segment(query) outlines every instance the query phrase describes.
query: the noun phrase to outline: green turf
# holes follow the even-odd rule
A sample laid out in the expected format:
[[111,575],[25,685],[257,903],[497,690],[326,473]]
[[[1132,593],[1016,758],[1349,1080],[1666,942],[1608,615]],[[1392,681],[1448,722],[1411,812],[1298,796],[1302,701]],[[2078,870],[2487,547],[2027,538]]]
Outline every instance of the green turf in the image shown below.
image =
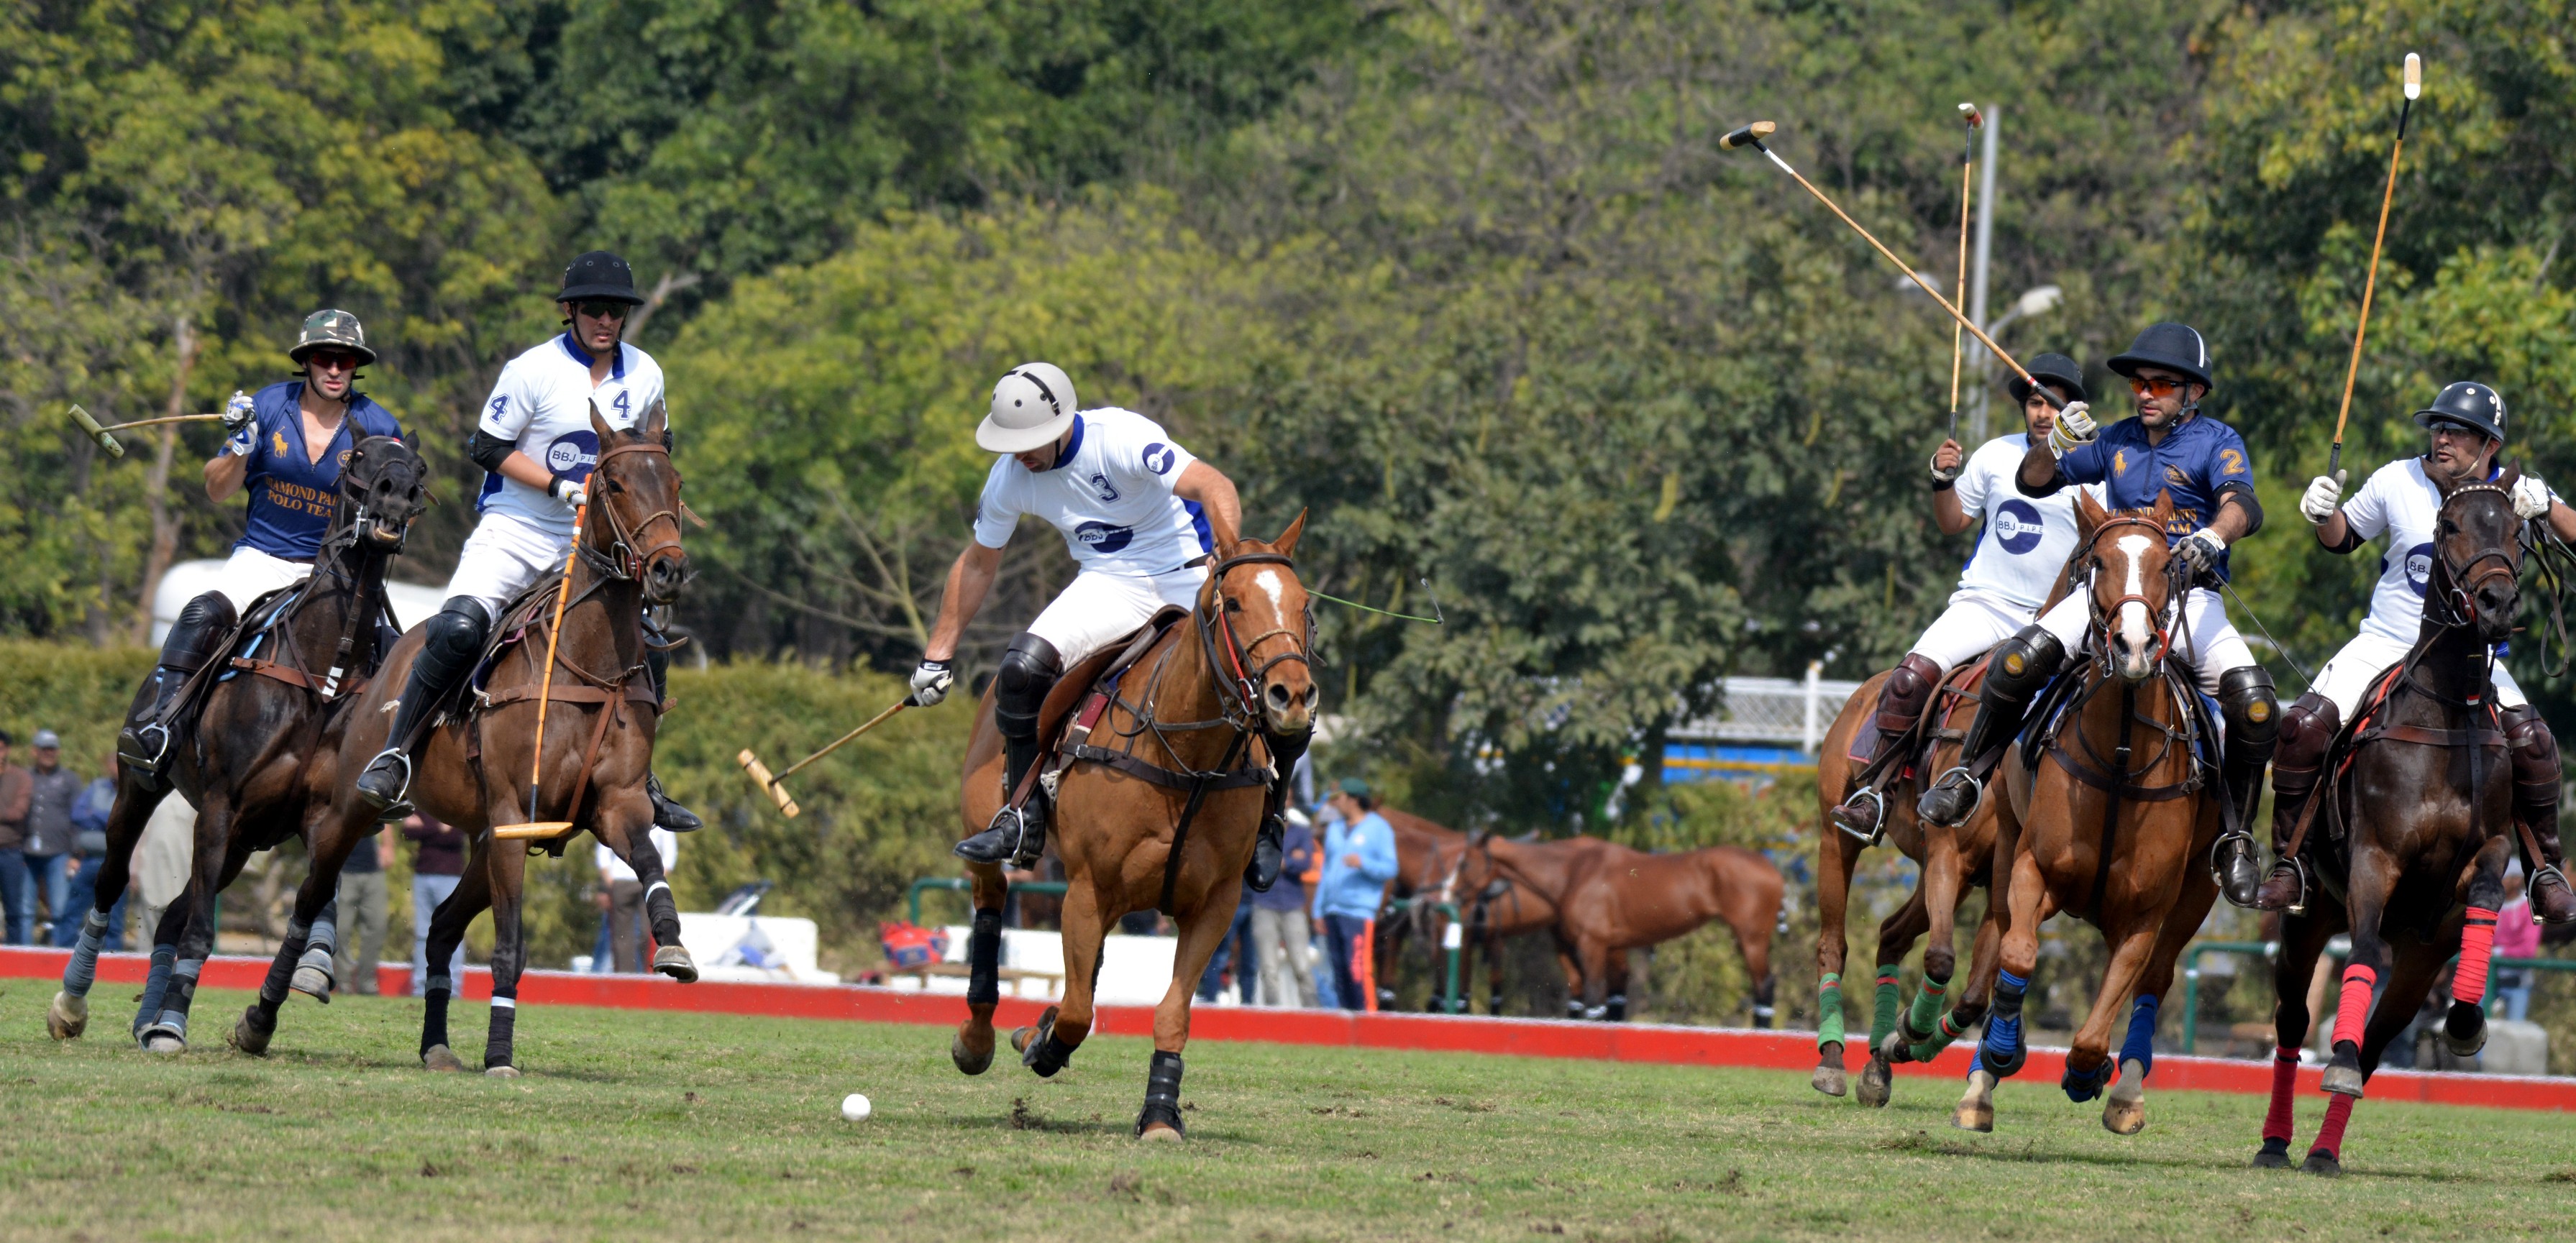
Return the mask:
[[[1143,1040],[1100,1038],[1051,1083],[1006,1062],[971,1080],[948,1065],[945,1029],[531,1007],[520,1020],[523,1080],[423,1073],[415,1061],[417,1002],[353,998],[289,1006],[272,1057],[247,1059],[219,1044],[245,995],[209,992],[199,1005],[201,1052],[150,1059],[122,1038],[129,987],[104,986],[90,1038],[59,1047],[42,1034],[48,983],[20,980],[0,985],[0,1071],[8,1139],[0,1149],[0,1236],[45,1238],[690,1239],[719,1237],[1349,1239],[1498,1237],[1687,1238],[2559,1237],[2576,1204],[2576,1120],[2548,1114],[2363,1103],[2340,1181],[2249,1169],[2262,1103],[2249,1096],[2150,1092],[2148,1130],[2123,1140],[2045,1083],[2004,1089],[1996,1134],[1972,1137],[1946,1125],[1955,1084],[1905,1079],[1884,1112],[1817,1096],[1798,1074],[1208,1043],[1189,1052],[1186,1145],[1146,1146],[1129,1137],[1147,1066]],[[850,1090],[875,1099],[875,1119],[845,1124],[836,1104]],[[456,1029],[472,1059],[486,1010],[459,1005]]]

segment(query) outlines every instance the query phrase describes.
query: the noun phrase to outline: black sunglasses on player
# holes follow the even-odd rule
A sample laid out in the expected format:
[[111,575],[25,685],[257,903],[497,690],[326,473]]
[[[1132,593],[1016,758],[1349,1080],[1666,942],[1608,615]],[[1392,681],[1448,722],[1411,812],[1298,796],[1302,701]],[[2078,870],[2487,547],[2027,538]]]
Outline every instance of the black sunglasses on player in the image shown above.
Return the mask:
[[586,301],[577,304],[575,309],[581,315],[596,319],[624,320],[629,312],[629,305],[623,302],[605,301]]

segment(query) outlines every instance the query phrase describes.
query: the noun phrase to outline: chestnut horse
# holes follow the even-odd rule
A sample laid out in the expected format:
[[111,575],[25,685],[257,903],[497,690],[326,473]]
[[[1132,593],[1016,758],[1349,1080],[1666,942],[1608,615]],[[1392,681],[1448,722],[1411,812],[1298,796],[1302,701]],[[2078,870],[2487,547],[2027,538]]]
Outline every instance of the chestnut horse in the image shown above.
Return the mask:
[[1753,985],[1752,1020],[1755,1027],[1769,1027],[1776,983],[1769,965],[1770,945],[1781,913],[1785,882],[1779,870],[1758,852],[1724,845],[1669,853],[1649,853],[1597,839],[1579,838],[1566,842],[1522,843],[1484,834],[1478,844],[1514,875],[1526,879],[1558,908],[1555,935],[1579,974],[1585,1018],[1625,1019],[1628,953],[1689,934],[1714,919],[1724,922],[1734,934]]
[[[533,844],[556,852],[585,828],[637,870],[658,949],[653,968],[686,982],[696,978],[696,968],[679,941],[679,923],[659,855],[646,838],[654,811],[645,790],[659,711],[645,667],[644,608],[672,603],[690,576],[679,516],[681,479],[670,462],[665,406],[658,399],[633,430],[615,430],[592,408],[591,428],[600,443],[572,571],[524,592],[493,628],[487,675],[439,718],[417,748],[409,798],[420,811],[468,833],[472,850],[460,885],[433,914],[425,956],[428,964],[448,963],[473,916],[493,911],[492,998],[484,1060],[486,1074],[513,1078],[517,982],[527,963],[520,909],[527,855]],[[403,640],[364,697],[340,746],[341,769],[354,775],[386,747],[392,709],[423,643],[417,628]],[[340,783],[315,850],[335,866],[376,818],[351,781]],[[455,982],[435,973],[426,981],[421,1056],[431,1070],[460,1072],[465,1066],[448,1047],[447,1017]],[[492,827],[532,820],[568,821],[570,827],[551,840],[495,839]],[[570,593],[561,615],[542,739],[537,728],[557,592]],[[544,766],[533,818],[528,785],[541,748]]]
[[[1500,1015],[1504,1009],[1502,940],[1527,933],[1552,930],[1558,917],[1553,901],[1471,842],[1467,834],[1400,810],[1384,807],[1377,809],[1396,831],[1400,873],[1392,885],[1407,917],[1382,922],[1376,942],[1379,981],[1392,981],[1392,962],[1406,932],[1418,933],[1433,956],[1435,977],[1441,975],[1450,920],[1438,907],[1446,904],[1460,913],[1460,976],[1467,979],[1473,951],[1482,950],[1488,974],[1488,1014]],[[1581,992],[1581,979],[1570,956],[1559,953],[1571,998]],[[1458,1000],[1462,1013],[1468,1003],[1464,995]]]
[[[1061,1070],[1092,1029],[1095,981],[1106,931],[1125,913],[1160,909],[1179,924],[1173,979],[1155,1012],[1153,1052],[1137,1136],[1175,1141],[1184,1135],[1177,1097],[1195,988],[1217,945],[1229,932],[1265,803],[1273,736],[1310,731],[1318,693],[1309,666],[1309,600],[1291,561],[1306,518],[1302,513],[1272,544],[1217,531],[1217,558],[1187,624],[1174,624],[1126,669],[1077,760],[1060,771],[1054,803],[1054,842],[1069,885],[1062,908],[1065,999],[1011,1037],[1023,1063],[1045,1078]],[[968,1016],[952,1039],[952,1060],[968,1075],[985,1071],[993,1057],[1000,913],[1008,885],[999,865],[969,864],[975,914],[969,949]],[[1001,747],[989,693],[979,707],[962,774],[962,819],[968,834],[989,825],[1002,804]],[[1070,698],[1089,694],[1091,677],[1078,666],[1058,686]]]
[[2511,838],[2513,766],[2491,696],[2493,648],[2510,637],[2517,607],[2523,521],[2512,510],[2510,491],[2520,474],[2509,470],[2501,480],[2451,487],[2440,512],[2419,640],[2406,659],[2375,685],[2343,743],[2325,762],[2334,784],[2309,800],[2300,834],[2310,872],[2322,881],[2301,906],[2284,915],[2276,974],[2276,1056],[2272,1095],[2255,1166],[2288,1166],[2298,1052],[2312,1021],[2306,991],[2327,939],[2348,929],[2351,943],[2323,1086],[2332,1098],[2303,1170],[2338,1175],[2344,1125],[2389,1042],[2412,1023],[2444,962],[2459,954],[2451,1004],[2438,1038],[2457,1057],[2478,1053],[2487,1034],[2481,1006]]
[[[1968,887],[1991,887],[1995,813],[1990,799],[1957,828],[1924,822],[1905,790],[1956,764],[1964,731],[1977,706],[1976,689],[1985,667],[1982,657],[1953,669],[1926,705],[1923,720],[1885,762],[1911,766],[1880,779],[1882,835],[1922,869],[1908,900],[1879,924],[1869,1055],[1857,1097],[1864,1105],[1885,1106],[1891,1094],[1893,1062],[1928,1061],[1984,1017],[1993,985],[2000,917],[1991,899],[1974,937],[1969,975],[1950,1013],[1940,1011],[1956,972],[1955,913]],[[1851,738],[1871,725],[1885,672],[1867,682],[1847,701],[1820,747],[1818,768],[1819,1058],[1810,1086],[1837,1098],[1846,1092],[1841,981],[1847,950],[1849,884],[1863,850],[1874,843],[1840,829],[1830,811],[1843,802],[1860,770],[1850,759]],[[1909,1006],[1899,983],[1899,963],[1928,932],[1921,982]]]
[[[392,436],[360,439],[342,467],[338,500],[312,576],[253,603],[247,617],[197,676],[213,680],[190,727],[178,737],[163,786],[136,765],[121,765],[94,902],[46,1019],[57,1040],[81,1036],[108,914],[128,888],[133,849],[171,785],[197,809],[189,886],[165,910],[153,937],[151,964],[132,1030],[145,1050],[164,1053],[182,1052],[198,975],[214,941],[212,898],[235,878],[252,854],[300,835],[311,848],[337,782],[336,749],[353,701],[378,663],[386,567],[403,546],[410,524],[426,506],[425,469],[415,450]],[[299,973],[297,985],[327,1002],[333,929],[317,904],[299,908],[263,993],[282,998],[297,959],[314,949],[322,965],[311,975]],[[304,886],[331,898],[340,859],[316,856]],[[140,710],[154,694],[148,683],[135,702]]]
[[1990,1132],[1994,1085],[2019,1070],[2027,1054],[2021,1033],[2023,1003],[2037,964],[2040,923],[2062,911],[2101,928],[2112,952],[2089,1015],[2073,1039],[2060,1086],[2078,1103],[2101,1095],[2112,1073],[2111,1028],[2121,1004],[2136,997],[2102,1122],[2117,1135],[2144,1128],[2144,1080],[2151,1066],[2154,1023],[2178,957],[2216,899],[2217,883],[2205,865],[2223,824],[2215,757],[2217,727],[2189,667],[2167,658],[2187,572],[2170,557],[2166,534],[2174,510],[2167,494],[2150,511],[2110,513],[2088,494],[2078,496],[2079,549],[2070,561],[2070,581],[2090,595],[2092,623],[2078,669],[2037,705],[2038,723],[2004,757],[1993,857],[2003,911],[1999,971],[1984,1037],[1953,1125]]

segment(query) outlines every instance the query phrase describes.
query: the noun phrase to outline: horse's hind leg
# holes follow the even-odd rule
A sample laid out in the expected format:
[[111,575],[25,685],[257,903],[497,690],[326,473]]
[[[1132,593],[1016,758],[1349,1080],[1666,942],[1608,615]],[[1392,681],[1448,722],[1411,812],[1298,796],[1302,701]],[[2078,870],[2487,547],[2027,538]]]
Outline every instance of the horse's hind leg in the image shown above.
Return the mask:
[[[992,1062],[995,1042],[992,1017],[998,1003],[998,971],[1002,937],[1002,912],[1009,886],[999,864],[968,863],[967,868],[972,886],[973,915],[967,950],[969,968],[968,1015],[952,1038],[951,1059],[960,1071],[970,1076],[982,1074]],[[1066,947],[1071,952],[1070,925],[1068,921]]]
[[485,857],[495,843],[487,834],[474,840],[471,856],[455,889],[438,905],[431,918],[424,959],[427,975],[422,987],[424,1007],[420,1053],[425,1069],[442,1072],[461,1072],[467,1067],[450,1049],[448,1023],[450,1004],[460,985],[447,971],[472,919],[490,906],[491,885]]
[[2311,901],[2306,914],[2282,916],[2280,952],[2274,967],[2276,1044],[2269,1103],[2262,1130],[2262,1143],[2251,1164],[2260,1168],[2285,1168],[2291,1164],[2287,1151],[2293,1137],[2295,1084],[2301,1049],[2313,1018],[2306,995],[2317,961],[2330,937],[2337,929],[2339,908],[2323,901]]
[[235,1048],[254,1055],[265,1053],[276,1030],[278,1012],[291,990],[305,992],[327,1005],[332,985],[331,960],[336,944],[334,924],[338,872],[349,850],[344,834],[340,843],[325,841],[308,826],[305,839],[317,846],[307,874],[297,889],[287,928],[254,1003],[246,1009],[229,1038]]
[[1925,888],[1919,883],[1901,906],[1881,923],[1876,958],[1876,981],[1868,1061],[1863,1072],[1857,1099],[1868,1106],[1883,1107],[1890,1097],[1892,1075],[1890,1062],[1891,1044],[1906,1010],[1901,980],[1901,961],[1930,926]]
[[1173,978],[1155,1012],[1154,1043],[1144,1104],[1136,1121],[1136,1135],[1147,1140],[1180,1140],[1184,1131],[1178,1094],[1183,1072],[1182,1055],[1188,1040],[1190,1013],[1197,984],[1218,946],[1231,931],[1233,911],[1242,890],[1230,876],[1183,917],[1178,937]]
[[1819,923],[1817,954],[1819,977],[1818,1008],[1818,1063],[1810,1079],[1813,1089],[1838,1098],[1846,1093],[1845,1022],[1841,983],[1847,955],[1848,883],[1864,843],[1841,831],[1827,815],[1820,818],[1817,885]]
[[1062,941],[1065,972],[1063,1001],[1044,1010],[1035,1025],[1014,1029],[1011,1045],[1021,1056],[1023,1064],[1042,1077],[1051,1077],[1065,1066],[1086,1037],[1094,1017],[1094,991],[1111,909],[1085,877],[1071,879],[1061,910]]

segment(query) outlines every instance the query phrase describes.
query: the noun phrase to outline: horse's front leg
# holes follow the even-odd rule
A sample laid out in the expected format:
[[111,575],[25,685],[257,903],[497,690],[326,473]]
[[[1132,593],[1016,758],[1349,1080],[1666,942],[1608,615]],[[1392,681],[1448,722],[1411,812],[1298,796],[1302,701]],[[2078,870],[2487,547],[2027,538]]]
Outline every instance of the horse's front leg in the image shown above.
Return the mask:
[[2503,874],[2515,846],[2509,837],[2497,836],[2487,839],[2462,876],[2460,899],[2466,908],[2459,949],[2459,960],[2451,991],[2452,1000],[2439,1034],[2447,1051],[2454,1057],[2472,1057],[2481,1051],[2486,1039],[2484,1002],[2490,969],[2498,912],[2503,903]]
[[1188,1041],[1190,1011],[1198,982],[1219,943],[1230,933],[1234,909],[1242,891],[1229,877],[1202,897],[1198,906],[1181,915],[1173,978],[1155,1011],[1154,1040],[1145,1101],[1136,1123],[1137,1136],[1151,1140],[1179,1140],[1184,1134],[1178,1094],[1183,1072],[1182,1054]]
[[2169,995],[2178,958],[2201,927],[2217,897],[2217,883],[2206,870],[2187,865],[2179,902],[2160,920],[2160,930],[2134,988],[2128,1027],[2116,1062],[2119,1078],[2105,1098],[2104,1127],[2119,1135],[2135,1134],[2144,1127],[2144,1085],[2152,1069],[2154,1039],[2163,1001]]
[[613,792],[603,791],[595,801],[593,832],[634,871],[643,888],[645,912],[656,946],[650,969],[685,983],[696,982],[699,972],[683,942],[676,905],[660,853],[651,840],[653,808],[640,783]]
[[2389,898],[2400,878],[2401,868],[2363,832],[2356,831],[2346,899],[2350,922],[2350,956],[2343,975],[2331,1040],[2332,1056],[2320,1085],[2329,1093],[2356,1098],[2363,1096],[2367,1073],[2361,1066],[2361,1041],[2389,959],[2380,924]]
[[319,835],[308,825],[304,838],[313,845],[311,866],[297,890],[287,927],[255,1002],[240,1017],[229,1039],[235,1048],[254,1055],[265,1053],[276,1030],[278,1012],[290,990],[304,992],[327,1005],[333,985],[332,956],[336,947],[335,922],[337,878],[352,843],[347,833]]
[[1818,1063],[1811,1077],[1811,1088],[1838,1098],[1847,1092],[1845,1016],[1841,983],[1847,955],[1849,881],[1865,843],[1838,829],[1829,815],[1820,817],[1817,884],[1819,926],[1817,952],[1819,979],[1818,1006]]
[[1997,821],[1994,871],[1999,891],[1989,900],[2002,908],[1996,980],[1986,1022],[1964,1095],[1954,1111],[1953,1126],[1986,1133],[1993,1129],[1993,1090],[1999,1081],[2018,1072],[2028,1056],[2023,1041],[2023,1007],[2038,955],[2038,928],[2056,907],[2042,868],[2023,845],[2018,817],[2006,799],[1994,799]]
[[[995,1042],[992,1017],[999,1000],[998,974],[1002,937],[1002,914],[1008,891],[1008,881],[1000,864],[967,863],[973,912],[967,951],[969,967],[968,1014],[952,1038],[952,1061],[960,1071],[968,1075],[982,1074],[992,1062]],[[1067,953],[1071,946],[1071,923],[1064,923]]]
[[450,1048],[449,1009],[462,983],[448,973],[471,920],[491,905],[491,873],[486,859],[500,844],[486,832],[474,839],[467,864],[456,887],[439,904],[430,918],[424,961],[426,975],[421,988],[424,1005],[420,1053],[425,1068],[436,1072],[462,1072],[466,1067]]
[[192,874],[182,903],[188,908],[176,937],[173,966],[157,1014],[145,1024],[138,1039],[146,1052],[175,1054],[187,1048],[187,1026],[197,982],[214,943],[213,901],[241,866],[231,847],[238,810],[225,793],[209,789],[195,827]]
[[162,795],[144,793],[129,780],[120,782],[105,830],[107,849],[95,885],[92,909],[84,914],[80,935],[66,964],[61,987],[48,1007],[47,1030],[55,1040],[76,1039],[84,1033],[88,1017],[88,995],[95,982],[97,960],[108,938],[111,914],[131,883],[131,857]]
[[2111,1030],[2123,1005],[2127,1003],[2154,949],[2162,925],[2161,912],[2140,911],[2116,923],[2117,935],[2106,934],[2113,951],[2088,1015],[2072,1040],[2060,1085],[2072,1102],[2090,1101],[2102,1093],[2114,1068],[2110,1055]]
[[525,967],[526,947],[522,920],[527,843],[515,841],[495,841],[484,862],[490,878],[490,896],[494,927],[494,946],[491,958],[492,990],[484,1065],[487,1076],[515,1079],[520,1073],[515,1064],[514,1043],[518,981]]

